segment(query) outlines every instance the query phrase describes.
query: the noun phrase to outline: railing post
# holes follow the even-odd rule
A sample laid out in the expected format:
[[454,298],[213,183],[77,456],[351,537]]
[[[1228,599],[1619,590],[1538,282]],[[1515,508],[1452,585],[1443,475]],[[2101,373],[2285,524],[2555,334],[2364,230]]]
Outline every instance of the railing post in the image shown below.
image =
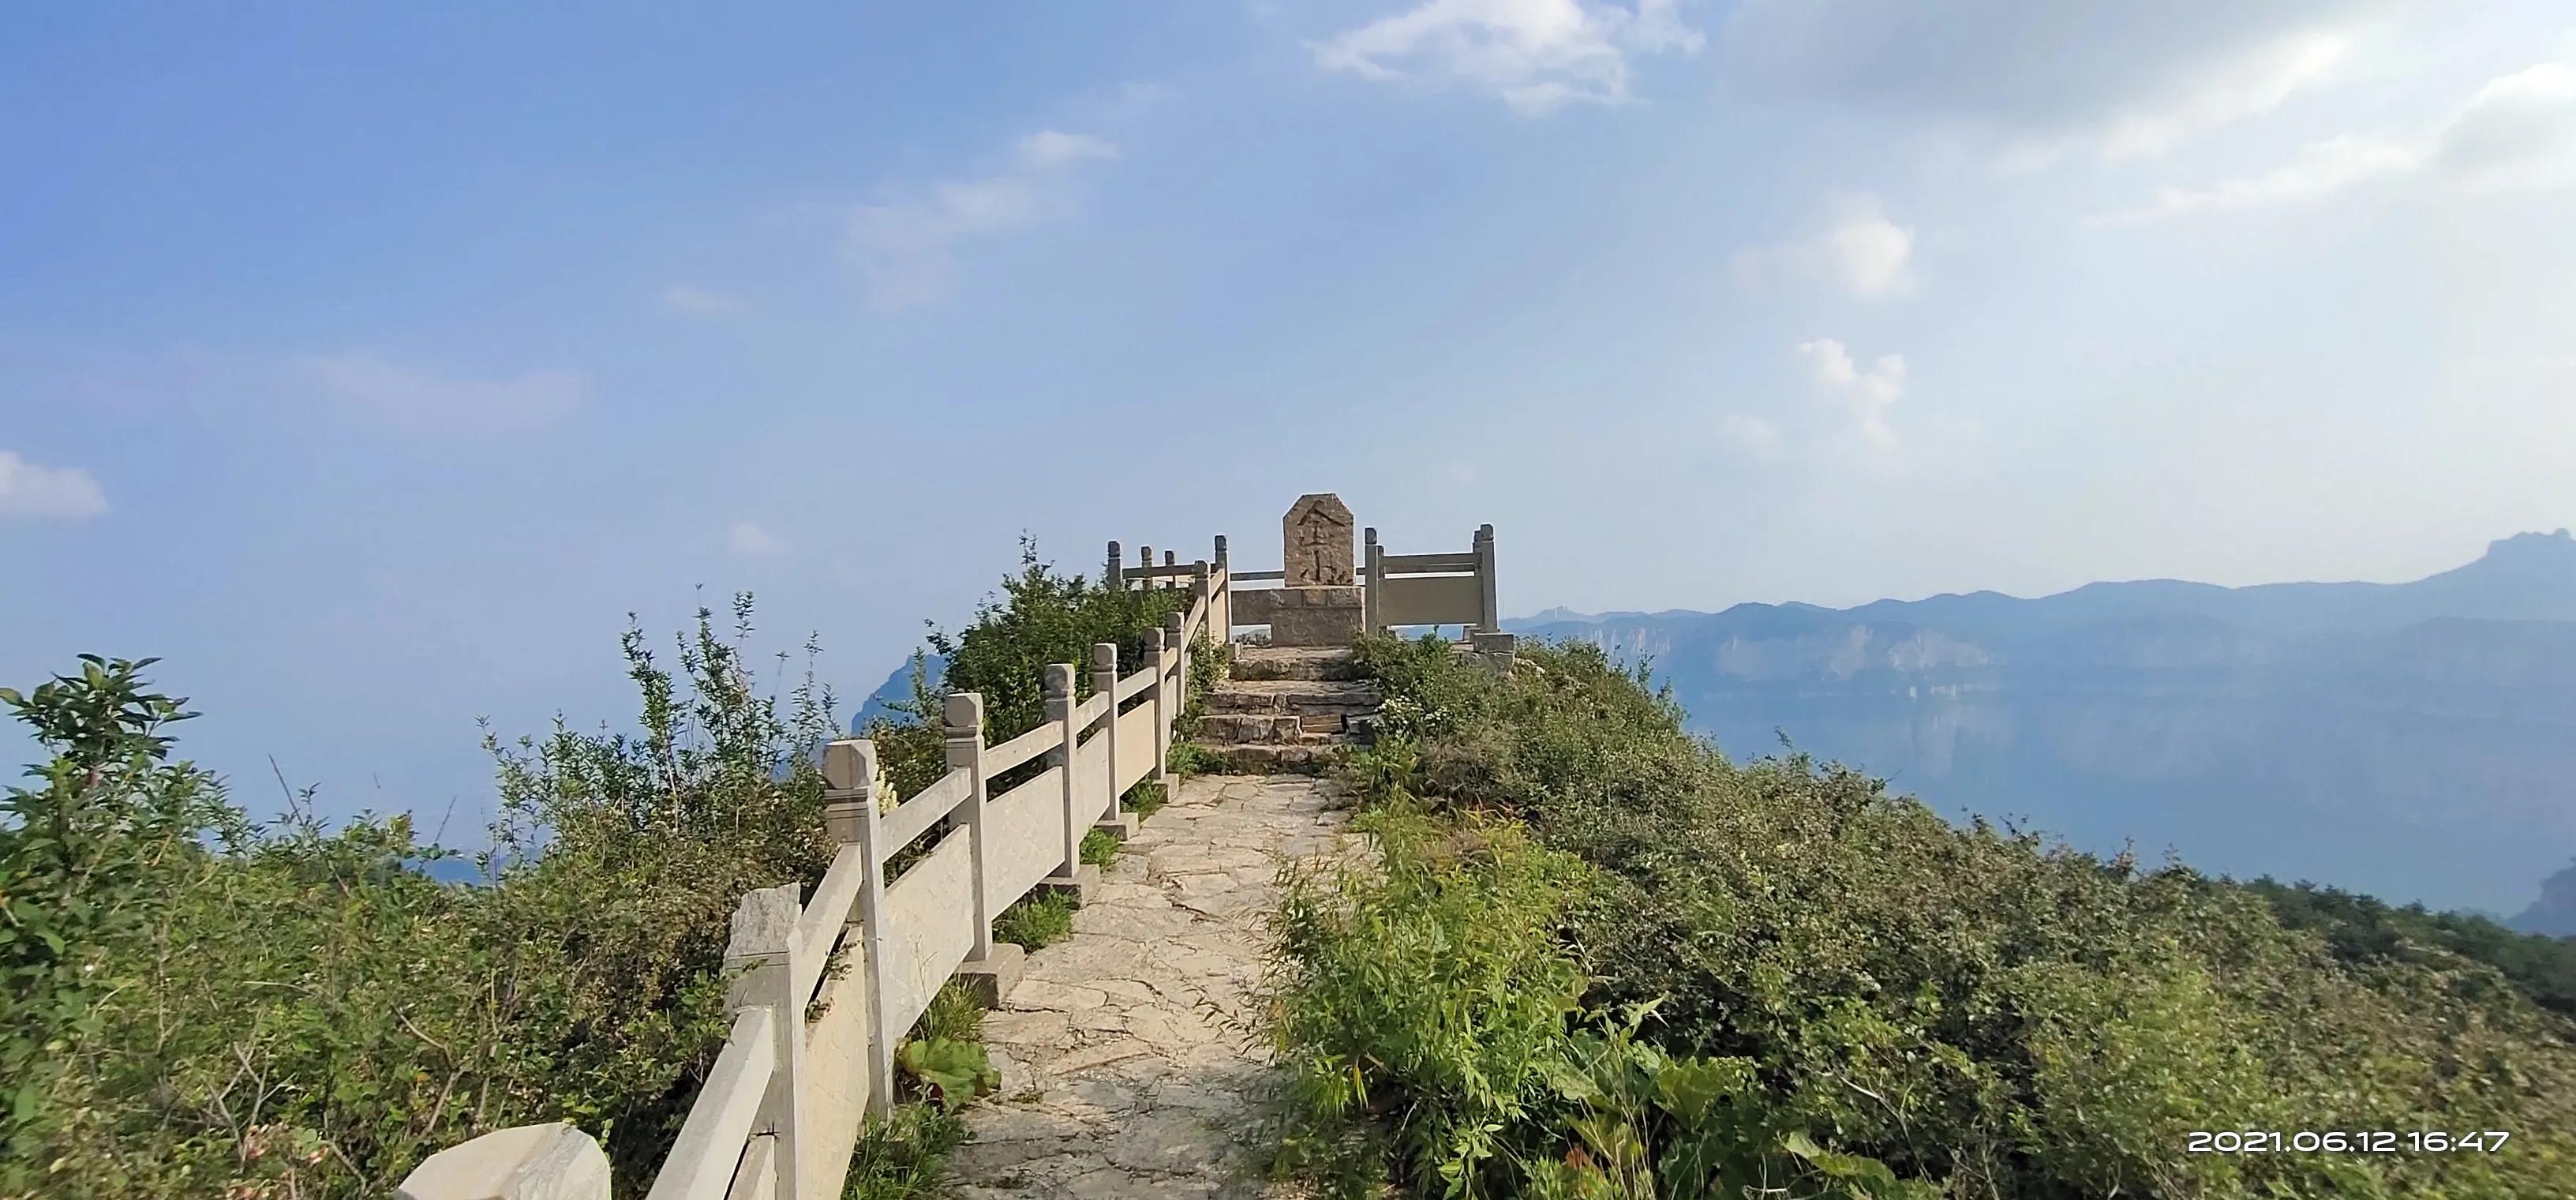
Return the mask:
[[969,961],[988,960],[992,953],[992,913],[989,880],[989,849],[985,835],[985,818],[987,783],[984,767],[983,702],[979,693],[963,692],[947,696],[943,713],[945,727],[944,758],[948,769],[969,771],[970,794],[949,821],[950,826],[963,825],[969,837],[974,935]]
[[1084,828],[1077,821],[1076,753],[1080,734],[1074,723],[1075,666],[1070,663],[1047,664],[1044,673],[1044,699],[1047,718],[1060,729],[1062,744],[1048,759],[1060,769],[1063,833],[1063,865],[1058,874],[1068,880],[1075,879],[1080,868],[1079,847]]
[[1165,638],[1166,652],[1170,657],[1168,684],[1171,698],[1164,723],[1162,764],[1167,765],[1173,737],[1172,725],[1180,720],[1189,703],[1186,690],[1189,671],[1189,647],[1186,635],[1186,616],[1181,613],[1168,613],[1165,619]]
[[858,844],[865,867],[856,906],[855,937],[844,936],[856,943],[868,993],[866,1067],[869,1084],[867,1111],[881,1116],[890,1111],[894,1096],[895,1041],[903,1032],[892,1028],[886,979],[884,858],[888,848],[881,846],[877,789],[878,756],[870,739],[844,739],[828,744],[824,759],[826,824],[836,841]]
[[1120,542],[1111,539],[1107,543],[1106,566],[1103,582],[1105,588],[1112,591],[1124,590],[1123,559]]
[[749,969],[735,980],[730,995],[731,1008],[770,1007],[775,1066],[760,1111],[760,1123],[774,1140],[777,1185],[774,1200],[800,1200],[798,1139],[802,1125],[806,998],[795,994],[799,886],[793,883],[746,893],[733,914],[724,962],[727,971]]
[[1232,644],[1231,590],[1228,539],[1225,535],[1215,535],[1213,542],[1213,559],[1218,579],[1215,602],[1211,612],[1217,642],[1221,645]]
[[1378,531],[1373,527],[1364,528],[1363,595],[1363,626],[1365,632],[1376,633],[1383,629],[1383,602],[1384,574],[1383,551],[1378,538]]
[[[1176,551],[1166,549],[1163,556],[1163,566],[1168,568],[1177,567]],[[1167,571],[1163,578],[1163,587],[1177,588],[1179,584],[1178,579]]]
[[1480,591],[1480,628],[1487,632],[1499,632],[1499,614],[1497,598],[1497,582],[1493,526],[1489,523],[1478,526],[1473,545],[1478,564],[1477,572]]
[[595,1139],[568,1123],[556,1122],[497,1130],[433,1153],[412,1170],[397,1187],[395,1200],[515,1200],[538,1197],[548,1200],[610,1200],[610,1164]]
[[1156,628],[1147,630],[1145,652],[1156,674],[1149,690],[1152,716],[1150,741],[1154,757],[1149,778],[1158,784],[1166,784],[1168,756],[1167,681],[1162,673],[1168,668],[1164,629]]
[[1108,709],[1103,733],[1106,786],[1109,792],[1103,821],[1116,822],[1121,816],[1121,790],[1118,784],[1119,726],[1117,647],[1114,643],[1103,642],[1092,645],[1093,691],[1108,698]]
[[1156,586],[1156,582],[1151,576],[1151,569],[1153,565],[1153,551],[1151,545],[1139,545],[1140,565],[1139,588],[1150,588]]

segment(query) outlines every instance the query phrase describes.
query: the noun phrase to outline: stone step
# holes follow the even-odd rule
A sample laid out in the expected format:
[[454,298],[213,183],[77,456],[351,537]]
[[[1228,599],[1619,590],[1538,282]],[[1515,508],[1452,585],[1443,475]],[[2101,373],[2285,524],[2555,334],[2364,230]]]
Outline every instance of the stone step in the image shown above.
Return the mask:
[[1337,739],[1289,744],[1237,743],[1203,744],[1201,748],[1222,766],[1222,773],[1258,775],[1285,774],[1324,774],[1346,743]]
[[[1209,713],[1201,719],[1198,737],[1214,743],[1294,743],[1303,740],[1308,731],[1303,718],[1295,714],[1261,713],[1220,713]],[[1318,733],[1340,732],[1337,718],[1334,728],[1314,730]]]
[[1335,647],[1243,647],[1236,650],[1230,672],[1233,679],[1248,681],[1345,681],[1357,679],[1359,672],[1347,649]]
[[1245,712],[1356,715],[1374,711],[1382,699],[1375,685],[1363,682],[1292,679],[1229,679],[1207,695],[1207,708],[1213,712]]

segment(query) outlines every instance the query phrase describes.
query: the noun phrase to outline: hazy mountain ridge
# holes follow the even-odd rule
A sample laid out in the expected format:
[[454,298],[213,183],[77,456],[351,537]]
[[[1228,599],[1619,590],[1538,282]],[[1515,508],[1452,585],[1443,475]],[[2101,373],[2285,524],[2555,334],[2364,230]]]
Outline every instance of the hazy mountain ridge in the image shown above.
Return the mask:
[[1776,729],[1804,749],[1888,774],[1942,809],[2025,814],[2087,848],[2115,848],[2124,836],[2228,873],[2304,877],[2404,900],[2515,911],[2531,902],[2536,883],[2576,854],[2576,540],[2561,530],[2502,538],[2471,564],[2409,583],[2291,583],[2232,588],[2170,580],[2100,583],[2030,600],[1986,591],[1829,609],[1803,604],[1742,604],[1717,612],[1575,614],[1559,609],[1505,626],[1536,637],[1593,641],[1623,656],[1650,655],[1700,728],[1736,755],[1777,749]]

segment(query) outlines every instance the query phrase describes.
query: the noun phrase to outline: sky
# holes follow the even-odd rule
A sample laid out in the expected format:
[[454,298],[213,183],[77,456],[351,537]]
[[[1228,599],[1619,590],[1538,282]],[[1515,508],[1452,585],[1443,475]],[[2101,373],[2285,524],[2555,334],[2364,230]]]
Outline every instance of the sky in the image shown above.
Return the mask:
[[658,640],[738,590],[757,594],[759,651],[821,641],[820,674],[855,702],[936,622],[957,625],[1033,536],[1045,557],[1085,570],[1110,538],[1271,566],[1279,515],[1300,492],[1336,490],[1396,553],[1463,550],[1476,524],[1495,525],[1505,613],[1864,601],[1984,588],[2037,595],[2104,578],[2407,580],[2467,562],[2495,537],[2576,523],[2576,22],[2563,0],[1949,0],[1372,0],[1082,4],[19,5],[0,18],[0,681],[24,688],[86,653],[165,657],[155,676],[203,711],[181,745],[254,808],[310,784],[325,812],[408,810],[470,844],[491,806],[477,719],[506,735],[632,720],[616,644],[631,615]]

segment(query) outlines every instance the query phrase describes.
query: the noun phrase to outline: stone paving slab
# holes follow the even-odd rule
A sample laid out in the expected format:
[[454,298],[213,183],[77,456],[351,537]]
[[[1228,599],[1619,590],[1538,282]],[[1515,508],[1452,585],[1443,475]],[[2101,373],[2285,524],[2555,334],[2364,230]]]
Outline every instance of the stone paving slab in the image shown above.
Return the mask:
[[1276,899],[1275,876],[1284,859],[1327,852],[1343,817],[1320,781],[1303,776],[1195,777],[1132,838],[1074,921],[1073,936],[1030,957],[1024,980],[984,1024],[984,1042],[1003,1079],[999,1094],[966,1110],[969,1139],[952,1157],[952,1195],[973,1200],[1013,1197],[1094,1200],[1277,1197],[1296,1192],[1258,1179],[1251,1144],[1266,1079],[1266,1054],[1241,1032],[1261,970],[1262,922]]

